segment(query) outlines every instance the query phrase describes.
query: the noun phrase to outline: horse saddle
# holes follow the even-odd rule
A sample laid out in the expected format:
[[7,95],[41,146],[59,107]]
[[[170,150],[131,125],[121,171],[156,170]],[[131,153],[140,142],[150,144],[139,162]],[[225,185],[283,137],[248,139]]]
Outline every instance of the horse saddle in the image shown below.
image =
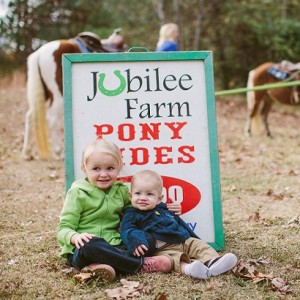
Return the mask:
[[108,39],[103,40],[102,41],[98,35],[92,32],[82,32],[78,34],[75,38],[76,41],[82,53],[103,52],[124,52],[128,49],[127,45],[125,45],[123,37],[118,33],[120,33],[120,29],[116,29],[113,33]]
[[272,75],[278,79],[283,80],[288,79],[286,78],[292,77],[293,73],[300,70],[300,63],[293,63],[287,60],[284,60],[279,63],[275,64],[274,64],[268,69],[268,73]]

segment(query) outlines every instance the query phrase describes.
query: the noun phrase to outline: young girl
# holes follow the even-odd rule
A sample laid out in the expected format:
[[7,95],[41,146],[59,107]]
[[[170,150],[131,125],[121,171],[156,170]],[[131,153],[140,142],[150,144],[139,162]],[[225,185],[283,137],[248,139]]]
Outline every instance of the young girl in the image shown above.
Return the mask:
[[[163,198],[162,191],[163,185],[163,181],[160,175],[155,172],[149,170],[145,170],[137,173],[133,176],[131,184],[131,197],[132,207],[128,207],[125,212],[121,225],[121,237],[131,253],[137,257],[145,255],[167,255],[171,257],[174,270],[181,273],[197,279],[207,279],[212,276],[216,276],[229,271],[236,265],[237,259],[235,255],[230,253],[221,256],[210,246],[206,242],[201,240],[188,226],[181,218],[168,211],[166,205],[161,202]],[[145,236],[150,233],[156,241],[156,243],[149,243]]]
[[160,29],[159,35],[159,39],[157,44],[156,51],[178,51],[179,49],[178,45],[179,33],[179,29],[177,24],[173,23],[168,23],[163,25]]
[[123,164],[120,151],[116,145],[105,140],[97,139],[85,147],[82,157],[82,169],[86,176],[85,179],[75,181],[67,193],[63,209],[60,215],[60,219],[58,229],[58,240],[62,250],[61,256],[67,258],[69,264],[80,269],[84,272],[90,272],[107,280],[112,281],[117,273],[135,273],[139,271],[146,272],[169,272],[171,269],[171,261],[167,256],[145,257],[135,257],[129,254],[126,248],[122,243],[118,229],[120,224],[120,215],[125,208],[130,205],[128,186],[117,180],[118,175],[122,168]]

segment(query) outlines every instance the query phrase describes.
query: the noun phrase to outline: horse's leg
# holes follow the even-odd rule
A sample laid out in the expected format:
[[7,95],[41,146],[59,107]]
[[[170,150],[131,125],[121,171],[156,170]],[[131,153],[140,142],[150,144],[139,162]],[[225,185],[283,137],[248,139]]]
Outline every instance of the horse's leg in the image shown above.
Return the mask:
[[[47,48],[48,49],[44,48],[41,54],[40,63],[40,71],[44,82],[47,87],[49,94],[49,100],[47,104],[48,106],[46,112],[48,128],[49,137],[51,141],[52,151],[60,158],[62,154],[62,148],[61,137],[62,135],[60,131],[63,118],[63,101],[61,92],[59,87],[61,83],[56,81],[61,79],[61,60],[57,61],[57,55],[61,56],[61,53],[57,53],[57,49],[61,46],[59,41],[55,41],[47,44]],[[60,76],[56,76],[59,72]]]
[[[44,144],[37,142],[37,136],[40,137],[40,128],[43,128],[40,123],[40,108],[40,103],[44,104],[45,98],[44,91],[39,72],[38,63],[39,55],[38,51],[33,53],[28,57],[27,62],[27,80],[26,87],[27,97],[29,108],[26,114],[25,121],[24,140],[23,144],[22,153],[23,158],[28,160],[33,158],[32,154],[33,146],[33,138],[35,133],[36,141],[39,146]],[[38,146],[39,154],[43,153],[42,154],[44,159],[47,155],[47,148],[43,147],[41,152],[39,147]]]
[[31,140],[31,133],[34,134],[38,152],[41,159],[47,159],[49,154],[48,142],[47,137],[47,130],[45,110],[45,92],[42,80],[40,75],[39,68],[40,49],[30,55],[27,60],[27,97],[29,105],[29,111],[26,116],[25,130],[24,151],[24,155],[29,152],[28,146]]
[[[247,99],[247,118],[245,128],[245,135],[247,136],[251,136],[251,117],[250,117],[253,110],[254,104],[254,98],[255,96],[254,91],[248,90],[246,95]],[[250,89],[253,87],[253,80],[254,70],[251,70],[248,75],[247,88]]]
[[251,133],[255,135],[260,135],[262,131],[262,123],[261,112],[262,108],[264,105],[264,100],[262,99],[258,99],[260,100],[256,100],[253,109],[250,114],[250,123]]
[[63,98],[60,92],[53,95],[53,100],[52,105],[48,108],[47,113],[47,118],[49,129],[50,136],[52,143],[53,151],[58,158],[63,158]]
[[268,120],[268,115],[271,109],[272,105],[272,97],[267,91],[267,94],[265,98],[264,105],[264,106],[261,112],[262,118],[266,133],[268,137],[272,137],[269,127]]
[[31,110],[30,107],[26,114],[25,119],[25,123],[24,138],[22,150],[22,157],[26,160],[30,160],[33,158],[32,153],[32,129],[31,114]]
[[247,112],[247,117],[244,131],[245,135],[249,137],[251,136],[251,120],[249,112]]
[[245,128],[245,132],[247,136],[251,136],[252,134],[257,135],[261,133],[261,125],[262,121],[260,112],[264,104],[264,92],[259,91],[261,92],[250,90],[255,86],[254,81],[255,70],[253,70],[249,72],[249,73],[247,85],[248,90],[247,93],[247,119]]
[[250,137],[251,135],[251,119],[249,113],[247,113],[247,117],[244,131],[245,135],[246,136]]

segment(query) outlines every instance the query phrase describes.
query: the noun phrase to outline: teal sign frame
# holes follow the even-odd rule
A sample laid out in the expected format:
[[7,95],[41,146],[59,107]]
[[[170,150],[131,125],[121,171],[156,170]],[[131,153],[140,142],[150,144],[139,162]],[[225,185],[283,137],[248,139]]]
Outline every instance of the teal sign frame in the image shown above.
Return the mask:
[[[114,113],[115,108],[107,105],[119,97],[123,97],[115,106],[116,110],[127,103],[127,110],[113,118],[113,120],[124,119],[115,125],[118,129],[128,127],[131,134],[135,134],[138,127],[148,128],[147,136],[150,136],[149,126],[161,126],[166,125],[166,129],[161,127],[157,132],[162,137],[157,141],[145,141],[145,147],[139,147],[144,142],[142,138],[134,144],[135,140],[127,144],[135,147],[126,147],[126,139],[130,139],[126,130],[119,141],[116,136],[112,139],[121,149],[124,141],[125,154],[127,148],[133,151],[155,149],[159,151],[163,167],[157,170],[157,161],[152,164],[148,162],[131,171],[131,166],[128,162],[127,178],[140,169],[156,169],[160,174],[169,168],[173,169],[164,177],[164,183],[173,180],[177,183],[167,185],[167,193],[171,193],[172,197],[183,197],[184,193],[191,191],[189,197],[193,198],[194,194],[201,195],[201,200],[190,200],[197,204],[190,204],[186,199],[186,214],[194,221],[190,223],[192,228],[198,228],[203,233],[210,232],[205,240],[218,251],[225,248],[222,213],[217,132],[213,72],[213,56],[211,51],[199,51],[181,52],[142,52],[87,54],[64,54],[62,59],[63,69],[65,153],[65,169],[66,191],[70,188],[73,181],[80,178],[78,167],[80,163],[80,154],[85,143],[94,138],[92,131],[107,126],[101,133],[106,135],[109,128],[113,128],[112,119],[104,119]],[[182,162],[189,159],[195,161],[204,153],[203,163],[194,170],[184,169],[184,163],[173,168],[166,164],[177,155],[164,152],[174,148],[176,144],[182,156],[176,160]],[[156,107],[160,107],[159,100],[168,98],[163,107],[169,106],[170,110],[167,116],[162,116],[156,110],[156,116],[160,121],[153,125],[152,113],[149,104],[155,97]],[[179,144],[184,141],[184,131],[179,132],[178,125],[187,127],[186,134],[189,142],[199,139],[199,143],[203,148],[199,153],[193,152],[195,147]],[[199,189],[195,183],[184,182],[191,172],[196,178],[200,172],[200,181],[209,181]],[[145,97],[155,91],[158,95],[139,104],[141,111],[136,116],[132,106]],[[162,132],[171,128],[173,135],[166,147],[157,147],[158,142],[166,140]],[[106,114],[93,117],[98,121],[91,121],[90,129],[85,129],[85,124],[91,119],[93,114],[97,115],[107,109]],[[127,80],[127,91],[136,92],[134,96],[127,96],[124,102],[124,80]],[[180,111],[176,120],[170,111],[176,104]],[[206,202],[210,202],[204,208],[205,214],[201,216],[202,210],[197,211],[197,207]],[[164,79],[158,89],[158,72],[166,72],[162,75]],[[119,86],[109,86],[112,76],[119,81]],[[156,91],[151,85],[153,80],[150,73],[156,75]],[[198,117],[193,117],[197,112],[197,104],[201,104],[202,110]],[[115,70],[114,75],[105,79],[104,76],[108,74],[108,70]],[[188,108],[185,118],[181,115],[184,105]],[[85,107],[96,105],[96,101],[103,103],[86,110]],[[170,102],[178,96],[181,100],[174,103]],[[182,172],[184,178],[174,178]],[[129,83],[133,86],[129,91]],[[144,120],[136,120],[138,116]],[[157,151],[153,156],[158,157]],[[94,90],[91,86],[94,81]],[[200,134],[205,137],[201,140]],[[136,91],[140,88],[140,94]]]

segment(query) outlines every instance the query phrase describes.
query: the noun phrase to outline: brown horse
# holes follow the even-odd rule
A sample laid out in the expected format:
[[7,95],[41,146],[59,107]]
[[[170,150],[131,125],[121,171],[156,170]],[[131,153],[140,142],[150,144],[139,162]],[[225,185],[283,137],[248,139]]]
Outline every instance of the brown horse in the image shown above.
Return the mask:
[[275,88],[271,89],[251,91],[252,88],[266,84],[278,83],[283,80],[287,80],[291,81],[300,79],[300,63],[294,64],[287,61],[283,61],[277,64],[270,62],[265,63],[250,71],[249,73],[247,87],[250,91],[247,92],[247,100],[248,116],[245,130],[247,135],[258,135],[264,132],[267,136],[271,137],[271,135],[267,119],[273,102],[291,105],[300,105],[299,86]]
[[[65,53],[81,53],[104,52],[122,52],[127,50],[127,46],[124,43],[123,39],[119,34],[118,28],[107,40],[101,40],[96,34],[89,32],[83,32],[79,34],[74,38],[67,40],[60,40],[49,42],[44,45],[34,52],[29,55],[27,62],[27,96],[29,108],[26,114],[24,140],[22,152],[23,157],[28,160],[33,158],[33,149],[34,135],[39,156],[42,160],[49,158],[50,152],[50,147],[56,156],[62,157],[63,147],[63,101],[62,70],[62,55]],[[48,140],[48,134],[51,140],[50,144]]]

